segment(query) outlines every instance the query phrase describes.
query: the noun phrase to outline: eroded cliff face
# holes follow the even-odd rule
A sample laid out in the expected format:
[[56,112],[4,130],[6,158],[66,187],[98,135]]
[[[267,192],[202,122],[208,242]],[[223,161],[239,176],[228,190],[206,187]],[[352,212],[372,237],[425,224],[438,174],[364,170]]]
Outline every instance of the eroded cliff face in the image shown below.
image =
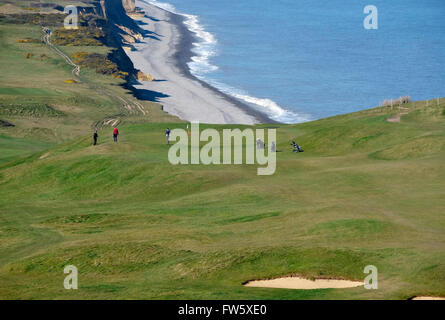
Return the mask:
[[135,11],[135,0],[122,0],[122,4],[127,13],[131,13]]
[[143,31],[131,17],[138,13],[135,4],[135,0],[97,0],[96,5],[97,11],[100,11],[100,15],[107,19],[112,27],[113,31],[111,35],[122,45],[124,50],[131,50],[133,43],[140,41],[144,38],[142,35]]
[[101,10],[102,15],[106,18],[107,18],[110,5],[116,7],[117,10],[124,9],[124,10],[127,14],[131,14],[135,12],[136,10],[135,0],[99,0],[99,2]]
[[100,0],[99,4],[100,4],[101,15],[105,18],[107,18],[106,14],[106,10],[105,3],[106,0]]
[[102,14],[108,21],[111,27],[109,35],[111,37],[117,42],[119,48],[114,57],[118,63],[119,66],[125,66],[125,71],[131,70],[137,80],[142,81],[153,81],[154,79],[149,75],[134,69],[133,65],[127,54],[129,51],[134,50],[133,44],[143,40],[143,31],[139,26],[131,17],[144,13],[142,12],[138,12],[135,5],[135,0],[99,0]]

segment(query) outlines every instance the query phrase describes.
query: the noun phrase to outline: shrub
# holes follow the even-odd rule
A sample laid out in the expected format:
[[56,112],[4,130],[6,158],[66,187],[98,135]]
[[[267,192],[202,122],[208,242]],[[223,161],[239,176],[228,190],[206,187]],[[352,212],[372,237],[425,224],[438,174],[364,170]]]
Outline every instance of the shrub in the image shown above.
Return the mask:
[[17,43],[41,43],[41,40],[40,39],[26,38],[24,39],[19,39],[18,38]]
[[90,54],[86,52],[75,52],[71,57],[74,63],[86,68],[95,69],[97,73],[114,76],[113,77],[122,79],[128,76],[128,72],[122,72],[119,68],[117,64],[108,59],[107,55],[95,53]]
[[102,42],[100,40],[106,35],[100,28],[92,27],[80,27],[77,29],[59,29],[53,32],[52,37],[52,42],[57,45],[76,46],[102,46]]
[[20,14],[0,15],[0,22],[15,24],[29,24],[45,26],[62,26],[66,15],[64,14],[58,14],[50,13],[52,14],[30,13],[26,13],[24,14]]

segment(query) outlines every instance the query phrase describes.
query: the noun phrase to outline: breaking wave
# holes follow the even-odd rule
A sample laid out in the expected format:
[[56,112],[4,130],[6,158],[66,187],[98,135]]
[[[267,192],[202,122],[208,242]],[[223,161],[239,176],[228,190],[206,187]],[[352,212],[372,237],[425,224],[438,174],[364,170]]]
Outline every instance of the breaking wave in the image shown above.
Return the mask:
[[285,123],[295,123],[309,121],[311,116],[296,113],[280,106],[271,99],[254,97],[243,91],[221,83],[212,79],[208,75],[219,68],[211,63],[210,59],[217,54],[217,40],[215,36],[206,30],[200,23],[198,15],[185,14],[177,11],[172,4],[153,0],[147,2],[165,10],[185,17],[184,23],[190,32],[194,34],[197,40],[193,45],[192,51],[195,55],[191,57],[191,62],[187,63],[191,73],[199,79],[208,83],[223,92],[245,103],[259,111],[265,113],[273,120]]

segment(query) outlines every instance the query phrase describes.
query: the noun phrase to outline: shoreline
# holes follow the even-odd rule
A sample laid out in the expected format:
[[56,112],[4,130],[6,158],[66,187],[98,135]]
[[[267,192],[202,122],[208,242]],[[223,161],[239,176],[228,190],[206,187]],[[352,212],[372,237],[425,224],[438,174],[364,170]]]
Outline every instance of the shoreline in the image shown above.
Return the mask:
[[178,67],[186,77],[199,82],[204,86],[213,91],[217,94],[222,96],[227,100],[237,106],[245,112],[259,120],[259,123],[267,124],[280,123],[270,118],[265,114],[249,106],[235,98],[221,91],[210,84],[198,78],[192,74],[188,65],[194,55],[192,51],[193,45],[193,40],[195,37],[190,30],[188,30],[184,23],[185,18],[182,16],[171,12],[173,22],[179,30],[180,36],[180,43],[178,43],[175,58]]
[[131,18],[142,30],[146,31],[149,36],[145,35],[143,41],[134,43],[135,50],[128,52],[128,56],[136,68],[153,76],[156,80],[152,82],[138,82],[131,84],[138,98],[154,101],[163,105],[164,111],[187,121],[198,121],[203,123],[224,124],[236,124],[279,123],[261,112],[199,79],[191,73],[188,64],[195,55],[192,50],[197,39],[184,23],[186,17],[142,1],[136,1],[136,6],[144,10],[144,17],[139,19]]

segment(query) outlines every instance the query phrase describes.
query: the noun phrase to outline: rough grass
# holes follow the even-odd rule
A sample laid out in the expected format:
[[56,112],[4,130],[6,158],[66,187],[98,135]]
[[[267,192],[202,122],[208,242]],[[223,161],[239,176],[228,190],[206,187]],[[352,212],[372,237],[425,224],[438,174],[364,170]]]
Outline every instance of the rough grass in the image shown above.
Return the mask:
[[[119,144],[112,143],[109,127],[99,131],[99,145],[92,147],[91,124],[107,116],[122,113],[120,103],[103,92],[131,98],[119,85],[124,82],[82,69],[82,84],[68,85],[63,82],[70,78],[72,68],[41,43],[18,43],[16,39],[41,38],[40,26],[0,24],[0,102],[4,105],[48,105],[64,113],[64,117],[32,117],[22,114],[2,114],[2,120],[14,123],[15,127],[0,127],[0,299],[351,299],[406,299],[415,295],[445,295],[444,260],[445,202],[444,98],[437,107],[433,102],[411,102],[404,105],[410,111],[397,123],[388,123],[386,119],[400,110],[384,107],[297,125],[277,125],[277,170],[275,176],[256,176],[256,166],[240,165],[202,166],[173,166],[168,163],[164,127],[184,128],[184,124],[163,114],[155,104],[143,102],[150,115],[123,118]],[[350,289],[300,290],[249,288],[241,286],[245,281],[291,275],[362,280],[364,267],[370,264],[377,266],[379,273],[379,290]],[[79,290],[65,290],[63,267],[71,263],[79,268]],[[78,51],[109,54],[109,47],[60,47],[68,56]],[[290,142],[294,139],[306,150],[300,154],[291,153]],[[33,52],[34,58],[24,59],[27,52]],[[219,130],[238,126],[216,126]]]
[[[298,125],[278,125],[278,165],[276,174],[269,177],[256,176],[256,166],[171,166],[167,160],[168,147],[164,143],[164,124],[122,126],[120,143],[114,144],[106,131],[99,132],[99,145],[93,148],[89,136],[38,153],[1,169],[0,187],[2,212],[0,226],[2,240],[0,266],[0,295],[4,298],[75,298],[220,299],[369,299],[380,298],[403,299],[419,294],[445,295],[443,269],[444,221],[441,213],[445,208],[442,184],[445,175],[444,150],[440,148],[425,148],[414,157],[399,157],[399,150],[408,143],[427,137],[433,146],[444,141],[443,120],[431,119],[427,121],[422,113],[398,124],[382,121],[388,114],[365,111]],[[245,288],[241,284],[249,280],[291,275],[310,277],[333,277],[360,280],[364,278],[363,269],[368,264],[377,265],[379,272],[379,290],[374,291],[361,288],[305,291],[278,289]],[[80,289],[74,293],[63,290],[63,266],[75,264],[80,272]],[[307,151],[302,154],[292,154],[289,140],[295,138]],[[374,156],[384,151],[395,156],[389,160]],[[183,124],[168,123],[171,129]],[[39,159],[44,152],[50,152],[46,158]]]
[[[107,116],[123,116],[121,123],[135,123],[170,120],[175,118],[164,115],[158,104],[146,101],[141,102],[149,113],[145,116],[128,114],[118,96],[130,101],[134,100],[129,91],[122,88],[123,80],[101,75],[92,70],[85,68],[81,70],[81,83],[72,84],[64,83],[68,79],[72,79],[72,68],[59,56],[42,43],[17,43],[18,39],[32,38],[39,39],[43,35],[41,27],[36,26],[0,23],[0,58],[2,62],[2,69],[0,73],[0,106],[27,106],[46,105],[51,107],[58,113],[63,113],[65,117],[51,117],[45,116],[29,117],[29,112],[20,108],[6,109],[1,107],[0,111],[2,120],[15,124],[14,128],[0,127],[0,134],[21,138],[41,139],[51,143],[57,142],[61,143],[71,140],[76,137],[92,132],[92,126]],[[111,49],[105,46],[99,47],[71,47],[78,49],[72,50],[68,47],[59,47],[69,55],[79,50],[91,53],[97,52],[105,55],[109,54]],[[27,52],[33,52],[34,56],[30,59],[24,59]]]

